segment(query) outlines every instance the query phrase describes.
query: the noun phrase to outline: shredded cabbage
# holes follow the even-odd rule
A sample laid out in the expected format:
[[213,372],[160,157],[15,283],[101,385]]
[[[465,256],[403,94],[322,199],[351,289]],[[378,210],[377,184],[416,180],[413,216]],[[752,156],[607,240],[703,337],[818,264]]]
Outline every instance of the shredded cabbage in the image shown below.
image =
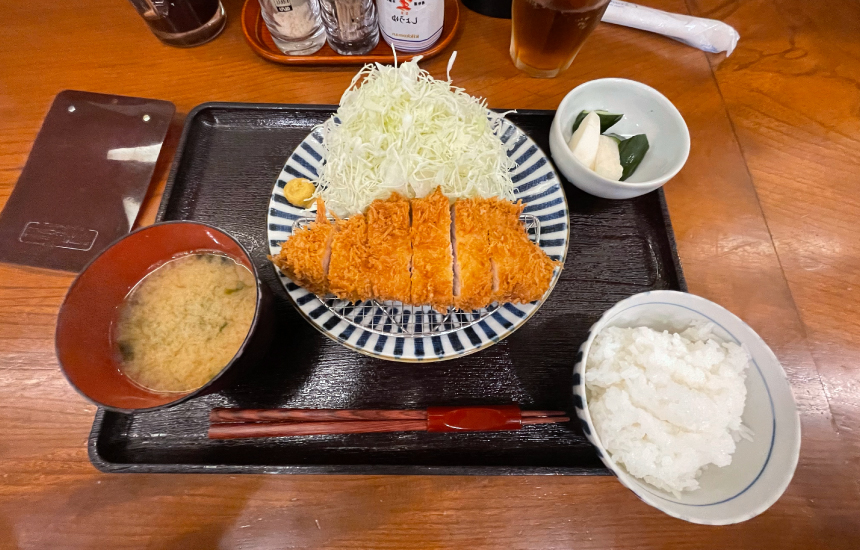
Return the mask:
[[516,165],[506,154],[504,145],[495,131],[500,128],[504,115],[488,111],[485,100],[473,97],[446,81],[434,79],[428,72],[418,67],[419,56],[398,66],[368,64],[361,69],[343,95],[337,113],[321,125],[326,161],[319,174],[316,194],[324,199],[328,209],[343,217],[364,211],[373,200],[387,198],[394,190],[409,198],[424,197],[439,186],[449,199],[476,197],[502,197],[510,200],[514,199],[510,170]]

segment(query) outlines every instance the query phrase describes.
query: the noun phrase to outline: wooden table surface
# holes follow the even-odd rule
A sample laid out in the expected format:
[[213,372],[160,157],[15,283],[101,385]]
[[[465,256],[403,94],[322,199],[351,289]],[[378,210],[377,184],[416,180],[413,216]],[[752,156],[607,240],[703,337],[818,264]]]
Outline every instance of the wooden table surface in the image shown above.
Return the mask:
[[[487,97],[490,107],[554,109],[566,92],[579,83],[601,77],[629,77],[658,88],[679,108],[690,128],[692,147],[687,165],[665,188],[690,291],[721,303],[747,321],[774,349],[789,375],[802,418],[803,442],[798,471],[784,496],[767,512],[745,524],[705,528],[670,518],[642,503],[612,477],[379,477],[164,475],[105,475],[96,471],[87,460],[86,443],[95,409],[65,383],[54,356],[53,333],[57,309],[73,276],[0,264],[0,548],[450,548],[454,547],[521,548],[859,548],[860,542],[860,241],[856,227],[860,207],[860,6],[857,2],[786,0],[642,0],[652,7],[722,19],[739,29],[742,39],[732,57],[706,54],[665,38],[606,24],[597,29],[570,70],[553,80],[534,80],[516,71],[508,56],[510,22],[479,16],[463,8],[461,28],[451,48],[423,66],[442,77],[450,50],[460,51],[451,77],[470,93]],[[261,60],[245,45],[239,25],[240,0],[224,1],[229,21],[223,34],[207,45],[185,50],[162,46],[127,3],[119,0],[39,4],[0,0],[0,206],[9,198],[53,95],[66,88],[166,99],[175,103],[178,110],[138,224],[152,223],[186,112],[204,101],[336,103],[355,72],[355,68],[287,68]]]

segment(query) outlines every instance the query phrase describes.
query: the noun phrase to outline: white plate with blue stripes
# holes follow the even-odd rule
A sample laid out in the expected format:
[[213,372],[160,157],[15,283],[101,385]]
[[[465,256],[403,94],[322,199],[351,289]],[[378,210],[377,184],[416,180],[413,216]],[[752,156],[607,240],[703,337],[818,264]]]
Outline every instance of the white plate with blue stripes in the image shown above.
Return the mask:
[[[278,272],[280,280],[299,311],[315,327],[328,337],[358,352],[388,360],[412,362],[446,360],[477,352],[503,339],[525,323],[549,296],[560,275],[561,267],[556,267],[548,293],[541,300],[527,304],[495,304],[471,314],[453,310],[441,315],[427,307],[404,306],[398,303],[373,301],[351,304],[328,297],[317,297]],[[507,154],[517,162],[511,174],[515,185],[515,197],[526,204],[523,219],[529,229],[530,236],[552,259],[564,262],[567,254],[569,237],[569,211],[561,182],[547,155],[524,133],[508,120],[501,120],[495,131],[506,145]],[[291,179],[300,177],[315,181],[325,156],[320,129],[316,128],[299,145],[288,159],[277,180],[270,199],[267,222],[270,253],[277,256],[281,245],[292,233],[293,227],[305,223],[314,213],[289,204],[283,196],[283,187]]]

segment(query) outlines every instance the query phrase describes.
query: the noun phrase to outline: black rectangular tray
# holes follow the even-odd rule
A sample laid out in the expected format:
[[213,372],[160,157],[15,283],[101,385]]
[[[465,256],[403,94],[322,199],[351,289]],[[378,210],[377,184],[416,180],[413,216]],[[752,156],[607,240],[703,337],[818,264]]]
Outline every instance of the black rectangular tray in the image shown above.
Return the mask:
[[[312,127],[331,115],[334,106],[206,103],[189,113],[157,218],[159,220],[202,220],[232,233],[250,252],[277,299],[276,339],[265,360],[242,376],[233,388],[164,410],[130,415],[98,410],[89,440],[89,456],[96,468],[108,472],[322,473],[341,474],[608,474],[574,418],[570,423],[532,426],[516,432],[361,434],[217,441],[206,439],[208,411],[217,405],[250,408],[423,408],[436,405],[501,404],[515,401],[525,409],[566,410],[575,418],[571,388],[572,371],[578,348],[601,313],[623,298],[650,289],[686,289],[662,192],[658,191],[632,200],[616,201],[594,198],[563,180],[570,209],[570,248],[561,278],[545,305],[513,335],[476,354],[444,362],[406,364],[371,358],[349,350],[318,332],[298,314],[268,262],[266,216],[270,194],[283,163]],[[508,117],[546,152],[553,111],[521,111]]]

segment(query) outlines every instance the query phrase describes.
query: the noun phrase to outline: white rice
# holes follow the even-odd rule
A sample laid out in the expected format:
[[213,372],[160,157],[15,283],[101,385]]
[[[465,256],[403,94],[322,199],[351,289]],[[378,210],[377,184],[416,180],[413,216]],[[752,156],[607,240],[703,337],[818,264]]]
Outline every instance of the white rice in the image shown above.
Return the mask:
[[698,477],[703,468],[711,464],[722,467],[729,465],[739,437],[750,439],[751,432],[741,421],[746,396],[745,371],[751,361],[747,351],[735,343],[720,343],[712,334],[713,324],[694,324],[679,334],[656,331],[646,327],[630,328],[607,327],[595,338],[587,358],[585,378],[590,413],[599,438],[613,460],[631,474],[658,488],[675,493],[699,489]]

